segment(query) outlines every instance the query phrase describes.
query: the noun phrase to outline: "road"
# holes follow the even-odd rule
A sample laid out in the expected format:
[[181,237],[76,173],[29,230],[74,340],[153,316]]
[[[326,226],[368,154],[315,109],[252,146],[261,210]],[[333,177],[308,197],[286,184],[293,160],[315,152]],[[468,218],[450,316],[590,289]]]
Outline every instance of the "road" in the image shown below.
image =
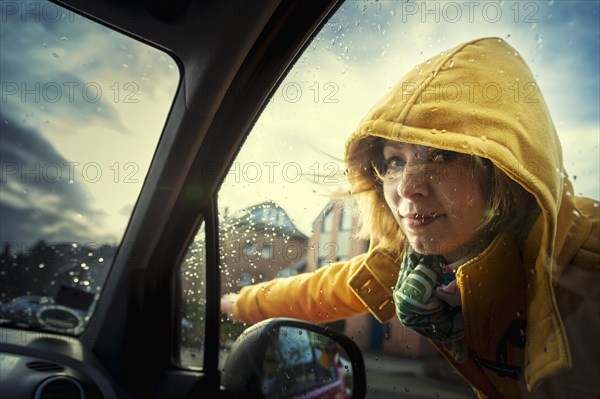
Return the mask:
[[[364,354],[367,371],[367,399],[390,399],[394,398],[411,399],[470,399],[476,397],[466,384],[461,384],[456,377],[453,382],[436,379],[426,375],[423,363],[416,360],[397,357],[382,357],[372,354]],[[438,367],[451,367],[442,361]]]

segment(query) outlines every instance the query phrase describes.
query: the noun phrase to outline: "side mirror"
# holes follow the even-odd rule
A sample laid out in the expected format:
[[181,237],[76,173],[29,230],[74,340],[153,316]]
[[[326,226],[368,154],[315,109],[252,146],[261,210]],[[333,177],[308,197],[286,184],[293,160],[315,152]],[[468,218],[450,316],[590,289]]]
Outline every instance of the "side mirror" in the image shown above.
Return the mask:
[[250,327],[235,341],[224,367],[221,380],[224,391],[233,397],[248,398],[280,399],[300,397],[305,398],[332,398],[339,399],[364,398],[366,391],[366,377],[363,359],[359,348],[353,341],[344,335],[325,326],[287,318],[272,318]]

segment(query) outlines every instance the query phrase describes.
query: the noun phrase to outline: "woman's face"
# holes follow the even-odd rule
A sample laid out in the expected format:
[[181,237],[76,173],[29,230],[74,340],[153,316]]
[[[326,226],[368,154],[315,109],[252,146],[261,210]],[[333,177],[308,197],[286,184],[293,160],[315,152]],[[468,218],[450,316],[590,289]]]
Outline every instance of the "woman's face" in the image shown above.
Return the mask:
[[384,169],[383,178],[383,187],[385,199],[397,222],[413,248],[419,253],[443,255],[447,261],[452,262],[460,259],[479,244],[478,239],[482,234],[478,229],[482,222],[486,208],[486,199],[480,183],[473,174],[472,157],[466,155],[419,145],[408,144],[391,141],[385,141],[383,148]]

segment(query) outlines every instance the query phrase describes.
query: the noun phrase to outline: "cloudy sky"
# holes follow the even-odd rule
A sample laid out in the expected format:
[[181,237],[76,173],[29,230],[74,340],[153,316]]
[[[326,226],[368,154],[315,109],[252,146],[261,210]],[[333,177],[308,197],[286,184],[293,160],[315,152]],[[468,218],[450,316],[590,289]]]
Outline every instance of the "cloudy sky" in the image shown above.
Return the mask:
[[[312,221],[317,218],[332,191],[343,188],[341,160],[344,142],[371,105],[414,65],[463,41],[486,36],[503,37],[523,55],[534,72],[550,108],[564,148],[566,168],[575,181],[576,192],[599,199],[600,195],[599,178],[599,1],[513,1],[487,2],[384,1],[374,2],[349,1],[333,16],[296,64],[263,112],[227,179],[220,196],[220,206],[233,212],[265,200],[274,200],[282,206],[305,234],[310,234]],[[162,53],[49,4],[35,1],[42,18],[28,13],[24,18],[6,7],[1,8],[0,61],[2,92],[0,114],[2,175],[0,197],[3,242],[26,242],[41,235],[48,241],[118,242],[121,238],[160,135],[179,77],[174,62]]]
[[[599,173],[599,120],[600,66],[599,1],[501,1],[483,2],[385,1],[373,2],[349,1],[331,19],[311,44],[282,84],[257,123],[224,187],[220,204],[235,209],[272,198],[287,211],[304,233],[310,234],[312,222],[323,208],[331,191],[341,187],[334,182],[343,176],[329,178],[332,172],[343,172],[341,160],[345,140],[371,106],[411,68],[423,61],[462,42],[480,37],[495,36],[507,40],[525,59],[534,73],[548,104],[563,145],[565,166],[574,181],[576,193],[596,198],[600,198]],[[305,178],[296,179],[300,169]],[[257,179],[257,170],[262,171],[262,179]]]
[[[2,217],[1,241],[26,248],[32,241],[42,238],[50,242],[74,241],[80,243],[119,243],[136,200],[164,124],[179,78],[174,62],[160,52],[49,3],[41,1],[20,2],[8,2],[1,7],[0,62],[2,93],[0,112],[1,148],[0,213]],[[27,7],[28,14],[19,13],[20,6]]]

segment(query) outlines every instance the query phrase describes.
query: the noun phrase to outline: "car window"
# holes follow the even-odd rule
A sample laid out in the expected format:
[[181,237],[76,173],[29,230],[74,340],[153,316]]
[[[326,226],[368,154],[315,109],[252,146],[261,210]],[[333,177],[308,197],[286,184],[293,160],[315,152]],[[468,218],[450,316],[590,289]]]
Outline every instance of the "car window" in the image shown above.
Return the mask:
[[[547,101],[563,146],[565,166],[574,181],[575,194],[600,199],[599,158],[599,107],[598,2],[529,1],[451,2],[434,1],[398,2],[389,1],[367,2],[347,1],[331,17],[306,48],[268,103],[230,169],[219,193],[221,244],[222,293],[237,292],[246,285],[326,267],[332,261],[348,259],[367,250],[368,242],[353,238],[357,225],[355,211],[333,194],[347,192],[342,159],[345,141],[372,105],[411,68],[446,49],[465,41],[486,36],[500,37],[519,50],[529,64]],[[361,316],[360,320],[339,321],[336,326],[355,339],[365,351],[368,362],[378,368],[377,356],[401,356],[411,359],[437,358],[425,341],[396,322],[381,325],[371,316]],[[223,315],[221,333],[222,355],[226,356],[229,346],[245,327]],[[449,374],[437,376],[452,380]]]
[[179,82],[179,71],[173,59],[162,51],[140,42],[46,1],[2,1],[0,20],[0,67],[1,71],[0,140],[1,175],[0,210],[1,253],[0,324],[77,334],[85,329],[102,289],[130,218],[157,145]]
[[203,368],[206,301],[206,292],[205,288],[206,276],[206,248],[204,223],[202,223],[188,249],[178,271],[179,296],[177,324],[176,351],[176,364],[183,368],[198,369]]

